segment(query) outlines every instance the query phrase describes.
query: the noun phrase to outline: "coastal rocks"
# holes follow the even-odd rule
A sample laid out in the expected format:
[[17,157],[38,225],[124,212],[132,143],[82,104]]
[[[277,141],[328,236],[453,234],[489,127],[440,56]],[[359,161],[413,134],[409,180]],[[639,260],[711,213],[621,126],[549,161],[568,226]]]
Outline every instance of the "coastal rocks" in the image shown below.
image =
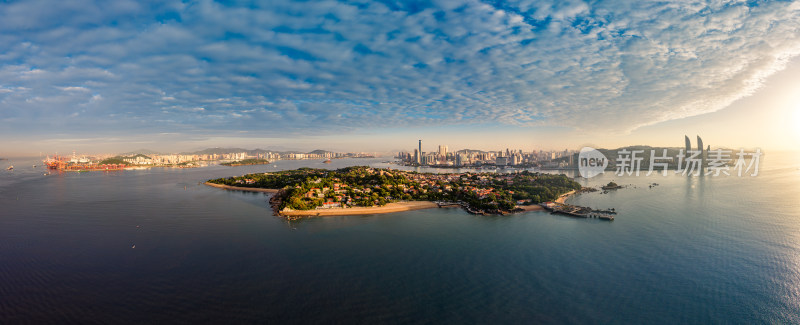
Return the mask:
[[274,212],[274,215],[280,215],[280,208],[282,204],[283,200],[283,198],[285,195],[285,190],[282,189],[270,197],[269,202],[271,207]]
[[622,188],[622,186],[621,186],[616,183],[612,181],[613,182],[609,182],[608,184],[601,187],[604,190],[613,190]]

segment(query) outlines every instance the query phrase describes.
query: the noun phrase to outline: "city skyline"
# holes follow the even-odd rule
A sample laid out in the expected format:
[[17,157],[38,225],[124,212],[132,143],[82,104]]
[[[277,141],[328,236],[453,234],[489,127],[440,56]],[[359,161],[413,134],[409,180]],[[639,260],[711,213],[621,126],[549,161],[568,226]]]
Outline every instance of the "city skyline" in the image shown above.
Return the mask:
[[710,143],[731,147],[797,150],[800,139],[800,44],[800,3],[789,2],[691,4],[559,1],[508,1],[489,4],[476,1],[394,2],[369,1],[359,4],[320,2],[315,6],[279,1],[245,7],[206,1],[153,4],[132,1],[98,2],[27,1],[0,4],[0,138],[0,157],[33,156],[41,152],[124,152],[143,148],[163,152],[180,152],[215,147],[382,152],[413,150],[407,139],[420,139],[450,147],[483,150],[510,147],[528,151],[575,149],[585,146],[612,148],[633,145],[673,146],[674,140],[686,134],[700,134]]

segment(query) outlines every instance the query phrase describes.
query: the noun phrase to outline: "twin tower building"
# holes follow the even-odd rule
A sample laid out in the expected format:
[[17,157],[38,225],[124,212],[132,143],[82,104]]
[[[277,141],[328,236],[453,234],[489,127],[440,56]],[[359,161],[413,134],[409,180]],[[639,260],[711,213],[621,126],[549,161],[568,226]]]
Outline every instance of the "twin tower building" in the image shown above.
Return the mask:
[[704,150],[703,146],[703,142],[699,135],[697,138],[697,150],[692,152],[691,147],[691,142],[689,138],[685,134],[685,149],[684,153],[687,157],[691,157],[697,152],[699,152],[698,158],[702,160],[700,167],[702,168],[706,166],[706,161],[708,154],[710,150],[710,145]]

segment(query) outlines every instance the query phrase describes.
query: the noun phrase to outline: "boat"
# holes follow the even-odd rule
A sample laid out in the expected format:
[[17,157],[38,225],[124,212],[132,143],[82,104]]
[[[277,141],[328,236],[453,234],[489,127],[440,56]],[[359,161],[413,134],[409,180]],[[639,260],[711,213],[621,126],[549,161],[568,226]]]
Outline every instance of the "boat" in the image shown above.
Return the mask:
[[88,171],[103,171],[122,170],[127,166],[123,164],[99,164],[91,162],[89,159],[84,157],[79,159],[74,154],[72,159],[57,155],[52,157],[48,156],[43,162],[47,167],[49,169],[63,171],[85,172]]
[[14,168],[13,164],[12,166],[8,167],[7,170],[13,170]]
[[50,169],[61,169],[67,165],[66,160],[62,157],[56,155],[51,158],[49,155],[45,160],[43,160],[44,165],[48,167]]
[[323,163],[330,164],[332,161],[330,159],[326,159],[328,160],[323,161]]

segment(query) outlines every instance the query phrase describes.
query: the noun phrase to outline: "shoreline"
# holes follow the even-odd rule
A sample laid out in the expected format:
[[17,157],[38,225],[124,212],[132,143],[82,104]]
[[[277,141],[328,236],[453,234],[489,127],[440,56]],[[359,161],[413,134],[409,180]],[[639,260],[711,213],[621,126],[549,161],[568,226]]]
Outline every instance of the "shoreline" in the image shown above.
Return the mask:
[[544,207],[538,204],[533,204],[531,205],[517,206],[518,209],[521,209],[520,213],[521,212],[540,211],[545,211]]
[[571,191],[566,193],[560,196],[554,201],[557,203],[565,204],[565,200],[576,193],[575,189]]
[[409,201],[407,202],[397,202],[389,203],[384,206],[363,207],[341,208],[306,210],[302,210],[278,211],[277,214],[283,216],[293,216],[297,217],[304,216],[344,216],[355,215],[378,214],[382,214],[407,211],[434,208],[439,208],[438,204],[430,201]]
[[225,185],[212,183],[208,182],[204,182],[205,185],[217,188],[228,190],[244,191],[253,192],[272,193],[276,193],[280,190],[278,189],[253,188],[249,187],[241,187]]
[[220,164],[220,165],[228,167],[248,166],[264,165],[268,165],[271,163],[260,163],[256,164],[234,164],[226,165]]
[[[517,206],[517,208],[521,209],[521,212],[538,211],[547,211],[544,207],[539,204],[534,204],[536,205],[521,206]],[[565,204],[566,199],[576,194],[578,192],[574,190],[571,191],[563,194],[557,198],[554,202],[558,203]]]

